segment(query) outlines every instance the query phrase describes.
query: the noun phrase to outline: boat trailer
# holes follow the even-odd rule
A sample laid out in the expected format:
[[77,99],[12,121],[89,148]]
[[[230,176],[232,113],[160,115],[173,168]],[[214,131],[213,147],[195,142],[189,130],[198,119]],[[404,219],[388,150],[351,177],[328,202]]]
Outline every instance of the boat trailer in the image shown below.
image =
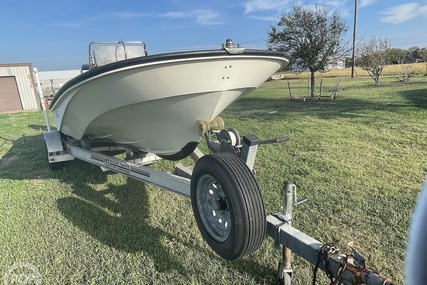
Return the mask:
[[[287,142],[289,138],[281,138],[264,141],[253,135],[240,136],[236,129],[224,129],[222,119],[218,118],[211,122],[197,122],[196,127],[205,137],[210,154],[204,155],[197,147],[190,156],[196,162],[194,167],[186,167],[178,162],[172,172],[160,171],[148,166],[162,159],[155,154],[126,149],[126,147],[105,142],[91,141],[87,138],[78,141],[56,130],[51,129],[46,108],[41,100],[47,127],[43,135],[47,153],[50,170],[60,170],[66,161],[79,159],[101,167],[104,171],[109,170],[126,175],[137,180],[163,188],[191,199],[193,211],[200,231],[211,248],[222,257],[229,260],[238,259],[257,250],[267,233],[281,249],[282,253],[278,268],[279,284],[292,285],[293,272],[291,264],[291,253],[297,254],[314,266],[312,284],[316,284],[316,278],[318,270],[324,271],[333,284],[352,284],[389,285],[396,284],[388,278],[367,268],[363,255],[353,248],[350,254],[343,253],[333,244],[320,242],[292,226],[292,209],[306,200],[297,201],[297,186],[287,179],[283,184],[283,199],[280,211],[267,215],[253,169],[258,147],[264,144]],[[118,153],[124,154],[125,159],[114,157]],[[41,89],[37,79],[39,90]]]

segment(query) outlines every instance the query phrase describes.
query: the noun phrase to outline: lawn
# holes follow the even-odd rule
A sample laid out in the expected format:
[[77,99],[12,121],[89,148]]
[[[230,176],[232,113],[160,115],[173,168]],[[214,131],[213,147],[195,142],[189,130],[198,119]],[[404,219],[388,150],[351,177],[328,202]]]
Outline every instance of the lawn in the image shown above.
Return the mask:
[[[280,208],[282,182],[287,177],[297,185],[299,198],[308,198],[308,202],[295,208],[293,225],[322,242],[334,242],[344,251],[348,251],[346,244],[352,240],[369,261],[369,266],[402,283],[406,242],[412,212],[427,172],[427,77],[420,76],[407,83],[397,83],[393,77],[383,79],[382,86],[375,86],[370,79],[341,79],[340,85],[345,89],[338,92],[338,99],[333,101],[324,98],[320,101],[290,101],[286,81],[270,81],[248,96],[231,105],[222,115],[228,127],[236,127],[242,134],[253,133],[262,139],[287,136],[292,139],[286,144],[261,146],[255,166],[267,209],[275,212]],[[43,278],[43,284],[271,284],[276,281],[276,271],[280,253],[268,237],[260,250],[242,260],[231,262],[223,260],[212,252],[199,233],[193,217],[189,200],[177,195],[114,173],[104,173],[98,167],[79,161],[70,162],[62,171],[50,172],[46,161],[43,142],[44,119],[42,112],[22,112],[0,115],[0,279],[14,263],[27,262],[36,266]],[[311,268],[304,260],[294,257],[295,284],[309,284],[311,280]],[[295,79],[290,81],[294,92],[302,94],[308,90],[305,80]],[[324,78],[323,92],[327,94],[335,85],[336,79]],[[169,171],[174,166],[171,162],[163,161],[153,167]],[[328,284],[324,277],[321,284]]]

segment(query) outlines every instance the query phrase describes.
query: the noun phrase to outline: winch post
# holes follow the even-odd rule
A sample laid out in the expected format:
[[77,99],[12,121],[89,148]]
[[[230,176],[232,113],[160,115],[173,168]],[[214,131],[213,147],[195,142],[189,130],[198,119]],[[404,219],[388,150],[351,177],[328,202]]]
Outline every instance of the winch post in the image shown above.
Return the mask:
[[242,159],[247,165],[251,170],[253,170],[255,162],[257,152],[260,141],[258,137],[252,134],[247,134],[249,135],[244,136],[241,150],[241,155],[240,155]]

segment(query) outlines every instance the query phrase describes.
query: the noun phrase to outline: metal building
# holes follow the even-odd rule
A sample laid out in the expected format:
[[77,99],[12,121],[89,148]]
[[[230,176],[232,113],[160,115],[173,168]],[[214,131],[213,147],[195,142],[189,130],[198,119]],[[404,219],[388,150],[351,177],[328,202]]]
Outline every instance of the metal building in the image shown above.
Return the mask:
[[33,68],[31,63],[14,63],[12,64],[0,64],[0,112],[26,110],[35,110],[40,108],[40,102],[37,95],[33,73]]

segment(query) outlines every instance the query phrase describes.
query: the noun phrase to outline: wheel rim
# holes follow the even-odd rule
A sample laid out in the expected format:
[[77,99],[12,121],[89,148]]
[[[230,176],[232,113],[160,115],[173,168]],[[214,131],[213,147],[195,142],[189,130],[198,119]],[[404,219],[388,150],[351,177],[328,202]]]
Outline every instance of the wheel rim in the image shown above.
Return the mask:
[[207,231],[213,239],[219,242],[224,242],[229,237],[231,228],[231,216],[229,207],[225,193],[221,186],[213,176],[205,174],[200,177],[197,183],[197,201],[198,208],[200,215],[200,217]]

